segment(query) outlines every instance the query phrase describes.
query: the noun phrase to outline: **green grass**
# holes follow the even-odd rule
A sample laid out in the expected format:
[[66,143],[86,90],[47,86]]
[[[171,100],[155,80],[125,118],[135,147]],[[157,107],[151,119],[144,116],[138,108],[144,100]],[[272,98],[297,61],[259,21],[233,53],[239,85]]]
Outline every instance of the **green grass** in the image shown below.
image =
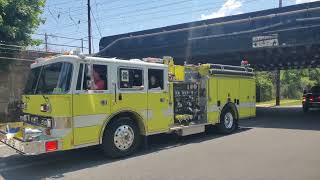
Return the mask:
[[[298,99],[281,99],[280,104],[280,106],[292,106],[301,105],[302,100]],[[257,107],[258,106],[266,107],[275,106],[275,100],[270,100],[272,101],[261,102],[257,103]]]

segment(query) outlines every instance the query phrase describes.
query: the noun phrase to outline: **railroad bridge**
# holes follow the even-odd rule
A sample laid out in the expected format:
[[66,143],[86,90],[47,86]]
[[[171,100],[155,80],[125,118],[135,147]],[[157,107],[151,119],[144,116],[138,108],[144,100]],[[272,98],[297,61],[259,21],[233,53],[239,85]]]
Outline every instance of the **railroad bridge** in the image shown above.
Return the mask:
[[170,56],[174,57],[176,63],[181,64],[185,62],[194,64],[201,63],[215,63],[235,65],[239,65],[242,60],[246,59],[257,71],[266,71],[290,69],[320,67],[320,2],[308,3],[284,7],[219,18],[199,21],[176,25],[142,31],[105,37],[101,39],[99,44],[100,52],[95,56],[126,58],[124,59],[133,58],[156,57]]

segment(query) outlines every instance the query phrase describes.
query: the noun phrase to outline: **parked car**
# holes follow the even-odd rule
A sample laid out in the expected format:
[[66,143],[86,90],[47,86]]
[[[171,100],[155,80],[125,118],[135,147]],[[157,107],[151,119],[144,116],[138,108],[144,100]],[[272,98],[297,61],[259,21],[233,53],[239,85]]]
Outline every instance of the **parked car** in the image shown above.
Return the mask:
[[304,91],[303,100],[302,99],[303,110],[304,112],[308,112],[310,108],[320,108],[320,86],[314,86],[309,90],[311,91]]

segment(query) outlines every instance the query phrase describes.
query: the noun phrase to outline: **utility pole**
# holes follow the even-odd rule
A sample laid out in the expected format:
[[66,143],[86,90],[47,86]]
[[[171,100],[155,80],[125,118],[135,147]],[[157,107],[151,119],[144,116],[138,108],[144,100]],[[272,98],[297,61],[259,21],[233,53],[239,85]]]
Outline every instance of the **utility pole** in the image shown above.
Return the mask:
[[84,49],[83,38],[81,38],[81,51],[83,54]]
[[[280,81],[280,71],[281,73],[280,69],[277,69],[275,73],[276,89],[276,106],[280,106],[280,84],[281,86]],[[282,0],[279,0],[279,8],[283,7],[282,6]]]
[[282,0],[279,0],[279,8],[283,7],[282,6]]
[[45,35],[45,51],[48,52],[48,36],[46,32]]
[[87,1],[88,9],[88,36],[89,54],[91,54],[91,48],[92,44],[91,46],[92,40],[91,42],[92,37],[91,30],[91,11],[90,0]]

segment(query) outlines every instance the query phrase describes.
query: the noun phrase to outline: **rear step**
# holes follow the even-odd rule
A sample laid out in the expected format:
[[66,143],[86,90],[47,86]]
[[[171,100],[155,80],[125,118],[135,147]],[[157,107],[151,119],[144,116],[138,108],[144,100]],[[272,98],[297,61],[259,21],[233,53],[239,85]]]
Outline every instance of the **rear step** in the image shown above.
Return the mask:
[[205,132],[205,125],[201,124],[203,125],[199,125],[183,126],[175,126],[171,128],[170,127],[170,131],[175,132],[180,136],[186,136],[194,134],[196,134],[200,133]]

